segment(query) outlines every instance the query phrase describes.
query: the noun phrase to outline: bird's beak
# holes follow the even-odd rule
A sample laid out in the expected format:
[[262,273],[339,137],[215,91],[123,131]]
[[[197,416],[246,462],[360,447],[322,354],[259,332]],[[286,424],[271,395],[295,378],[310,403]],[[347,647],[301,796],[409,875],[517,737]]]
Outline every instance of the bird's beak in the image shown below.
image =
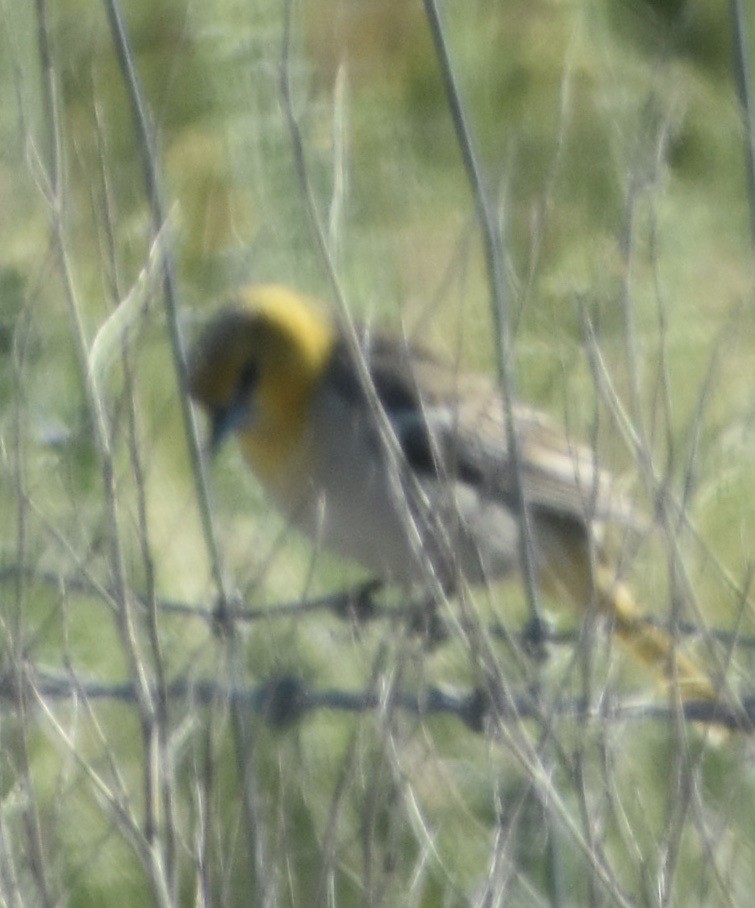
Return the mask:
[[253,409],[248,400],[233,402],[230,406],[217,408],[213,412],[211,418],[211,429],[208,447],[210,455],[214,456],[228,436],[237,430],[250,424],[253,418]]
[[211,418],[211,425],[210,436],[208,442],[208,451],[211,456],[215,456],[220,448],[223,442],[231,430],[229,424],[227,407],[213,411]]

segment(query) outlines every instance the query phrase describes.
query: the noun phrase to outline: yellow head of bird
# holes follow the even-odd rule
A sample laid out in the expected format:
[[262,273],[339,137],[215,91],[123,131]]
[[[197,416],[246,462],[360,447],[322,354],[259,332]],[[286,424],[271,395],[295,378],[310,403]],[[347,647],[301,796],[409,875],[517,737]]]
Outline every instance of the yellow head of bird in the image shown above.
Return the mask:
[[296,436],[306,425],[308,405],[325,369],[335,341],[335,330],[329,319],[313,302],[286,288],[274,285],[245,287],[231,303],[212,318],[198,339],[189,364],[189,394],[207,411],[212,423],[211,446],[216,449],[229,432],[239,431],[245,455],[255,469],[264,477],[291,448]]

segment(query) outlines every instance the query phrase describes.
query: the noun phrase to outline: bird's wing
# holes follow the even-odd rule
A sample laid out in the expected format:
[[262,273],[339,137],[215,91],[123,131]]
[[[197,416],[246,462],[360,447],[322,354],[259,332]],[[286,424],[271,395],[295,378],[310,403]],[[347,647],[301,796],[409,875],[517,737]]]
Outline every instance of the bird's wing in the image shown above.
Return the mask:
[[[520,475],[525,497],[531,505],[559,515],[574,517],[584,521],[597,520],[630,521],[631,508],[616,492],[614,479],[599,466],[594,450],[576,444],[538,411],[516,405],[514,415]],[[465,395],[457,404],[458,417],[447,433],[446,445],[451,444],[459,452],[456,456],[464,469],[477,468],[482,474],[487,487],[504,498],[512,499],[515,487],[514,464],[508,447],[503,400],[495,388],[489,388],[486,398],[476,400]],[[427,421],[432,425],[432,413]]]
[[[376,394],[390,420],[407,461],[418,475],[459,480],[481,488],[490,496],[515,506],[515,470],[507,441],[503,402],[496,385],[483,376],[460,373],[445,361],[408,342],[397,346],[395,339],[372,331],[361,334],[361,347]],[[574,443],[540,412],[517,404],[514,414],[523,491],[529,504],[555,516],[573,518],[585,523],[595,520],[634,524],[637,518],[630,505],[617,492],[612,477],[598,466],[593,450]],[[334,379],[343,394],[365,396],[345,346],[334,358]]]
[[[515,500],[514,466],[507,441],[503,401],[495,384],[481,375],[461,375],[447,363],[417,347],[407,345],[397,358],[395,344],[375,335],[371,340],[368,361],[376,392],[392,423],[408,463],[421,475],[449,475],[487,490],[487,494],[513,504]],[[635,523],[637,514],[617,491],[614,479],[599,467],[594,450],[576,444],[537,410],[517,405],[514,414],[522,485],[526,499],[534,508],[586,522],[593,520]]]

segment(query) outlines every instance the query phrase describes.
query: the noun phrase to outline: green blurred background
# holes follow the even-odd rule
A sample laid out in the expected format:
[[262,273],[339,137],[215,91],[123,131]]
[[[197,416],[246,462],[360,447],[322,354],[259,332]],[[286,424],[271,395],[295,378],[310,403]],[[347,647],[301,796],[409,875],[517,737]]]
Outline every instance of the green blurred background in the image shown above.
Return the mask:
[[[280,730],[252,717],[242,734],[229,703],[172,698],[155,734],[133,703],[87,698],[87,685],[134,679],[134,660],[112,596],[116,539],[132,595],[212,610],[216,594],[198,512],[157,268],[146,264],[153,236],[137,134],[103,3],[81,0],[52,4],[7,1],[0,6],[0,519],[4,701],[0,724],[0,889],[6,904],[439,905],[747,904],[754,885],[752,759],[746,740],[707,748],[699,734],[667,721],[524,724],[512,740],[477,735],[453,718],[419,720],[387,708],[346,716],[319,710]],[[755,535],[755,305],[742,115],[734,92],[731,9],[724,2],[612,0],[453,0],[444,9],[447,37],[473,134],[504,224],[518,392],[596,448],[649,515],[661,492],[683,502],[686,517],[654,532],[626,555],[626,572],[650,610],[663,619],[674,602],[695,602],[684,619],[750,637],[754,619],[746,591]],[[187,339],[230,289],[250,280],[281,282],[333,301],[297,170],[280,77],[285,64],[314,196],[348,304],[356,315],[399,327],[473,368],[493,370],[492,319],[481,241],[422,5],[394,0],[304,0],[293,10],[290,54],[283,63],[285,4],[271,0],[133,1],[123,10],[137,70],[159,141],[158,165],[169,213],[165,236],[177,264],[181,322]],[[295,672],[317,689],[363,690],[375,675],[378,690],[438,685],[465,690],[479,681],[479,669],[458,640],[429,650],[397,626],[357,626],[323,615],[250,622],[230,642],[205,618],[159,610],[156,629],[135,600],[132,648],[145,676],[255,684],[273,674]],[[272,607],[343,587],[360,575],[285,531],[231,445],[213,465],[211,494],[227,584],[252,606]],[[116,474],[107,495],[66,286],[68,274],[88,349],[90,373],[103,406]],[[595,637],[597,689],[606,698],[652,698],[651,683]],[[533,670],[546,693],[582,693],[581,656],[566,646]],[[480,614],[520,626],[527,616],[519,589],[507,587],[475,602]],[[623,423],[596,388],[588,323],[627,418]],[[126,310],[127,353],[108,319],[148,266],[144,304]],[[736,645],[726,675],[732,691],[752,692],[748,647]],[[79,679],[84,691],[55,699],[34,689],[46,675]],[[57,115],[49,114],[39,23],[45,23]],[[649,490],[628,426],[656,468],[660,487]],[[714,671],[727,669],[728,649],[697,649]],[[523,766],[524,739],[541,762]]]

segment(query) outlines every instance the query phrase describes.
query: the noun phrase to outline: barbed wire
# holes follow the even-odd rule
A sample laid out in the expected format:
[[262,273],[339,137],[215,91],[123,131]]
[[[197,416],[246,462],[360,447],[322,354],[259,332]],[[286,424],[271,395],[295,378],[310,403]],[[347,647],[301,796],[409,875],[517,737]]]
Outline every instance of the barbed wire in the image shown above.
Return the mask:
[[[255,607],[249,606],[239,599],[224,606],[207,607],[169,599],[159,599],[156,606],[160,612],[195,618],[222,628],[233,622],[249,623],[280,620],[319,614],[329,614],[339,619],[365,624],[379,620],[405,623],[425,633],[437,644],[449,638],[456,628],[468,630],[469,622],[460,617],[452,626],[444,623],[437,611],[429,616],[426,600],[404,606],[387,605],[376,600],[376,596],[385,585],[380,581],[370,580],[348,589],[319,596]],[[566,645],[575,643],[580,637],[579,630],[555,630],[545,621],[534,624],[530,621],[519,633],[513,633],[510,627],[500,622],[481,622],[489,635],[495,639],[519,642],[527,651],[537,653],[545,645]],[[0,584],[24,580],[99,598],[115,596],[115,591],[92,582],[46,570],[8,566],[0,570]],[[676,621],[672,624],[648,615],[644,620],[649,624],[681,636],[703,638],[720,643],[728,648],[755,649],[755,636],[709,627],[704,628],[692,622]],[[132,593],[136,602],[147,607],[147,601],[137,593]]]
[[[193,705],[206,706],[226,702],[245,709],[274,727],[286,727],[316,712],[364,713],[383,708],[395,708],[423,720],[439,716],[453,716],[474,733],[483,733],[501,723],[533,719],[571,718],[584,722],[670,721],[680,717],[688,721],[750,733],[755,725],[755,695],[744,698],[734,707],[718,702],[690,700],[678,703],[624,702],[605,696],[595,703],[582,698],[561,697],[550,699],[530,693],[516,695],[493,684],[455,691],[432,685],[415,692],[398,689],[386,693],[374,690],[317,689],[292,673],[271,677],[257,684],[229,686],[207,679],[176,678],[167,684],[167,696],[172,701],[190,701]],[[0,701],[11,705],[29,692],[44,700],[99,700],[136,703],[137,693],[132,682],[83,681],[75,675],[41,672],[28,665],[27,670],[0,678]]]
[[[755,694],[740,699],[735,706],[722,702],[687,700],[680,703],[620,702],[614,697],[602,695],[598,703],[582,698],[561,697],[552,699],[530,693],[516,695],[491,684],[463,690],[429,686],[420,691],[393,690],[389,695],[373,690],[320,689],[289,673],[244,686],[227,686],[211,680],[182,677],[165,683],[165,694],[172,702],[187,700],[202,707],[223,701],[248,711],[275,727],[287,726],[319,711],[363,713],[388,705],[421,719],[450,714],[476,733],[485,731],[494,722],[561,717],[587,722],[668,721],[678,716],[688,721],[750,732],[755,724]],[[437,614],[418,604],[403,606],[387,605],[375,599],[384,586],[380,581],[369,581],[343,591],[312,598],[256,607],[231,602],[223,608],[194,605],[174,600],[159,600],[158,611],[202,620],[224,634],[237,622],[248,623],[329,614],[341,620],[365,624],[376,621],[404,622],[437,646],[450,638],[454,629]],[[11,704],[28,691],[43,699],[135,701],[137,695],[132,682],[108,682],[69,674],[41,671],[28,660],[23,670],[0,676],[0,700]],[[498,621],[481,623],[492,638],[521,645],[529,655],[542,657],[546,646],[575,643],[579,630],[556,631],[546,623],[529,624],[516,634]],[[69,593],[110,598],[114,591],[78,577],[10,565],[0,570],[0,584],[19,580],[46,585]],[[755,648],[755,638],[683,623],[673,629],[686,637],[705,635],[729,646]],[[457,620],[455,628],[464,632],[469,621]],[[136,593],[135,602],[147,605]]]

